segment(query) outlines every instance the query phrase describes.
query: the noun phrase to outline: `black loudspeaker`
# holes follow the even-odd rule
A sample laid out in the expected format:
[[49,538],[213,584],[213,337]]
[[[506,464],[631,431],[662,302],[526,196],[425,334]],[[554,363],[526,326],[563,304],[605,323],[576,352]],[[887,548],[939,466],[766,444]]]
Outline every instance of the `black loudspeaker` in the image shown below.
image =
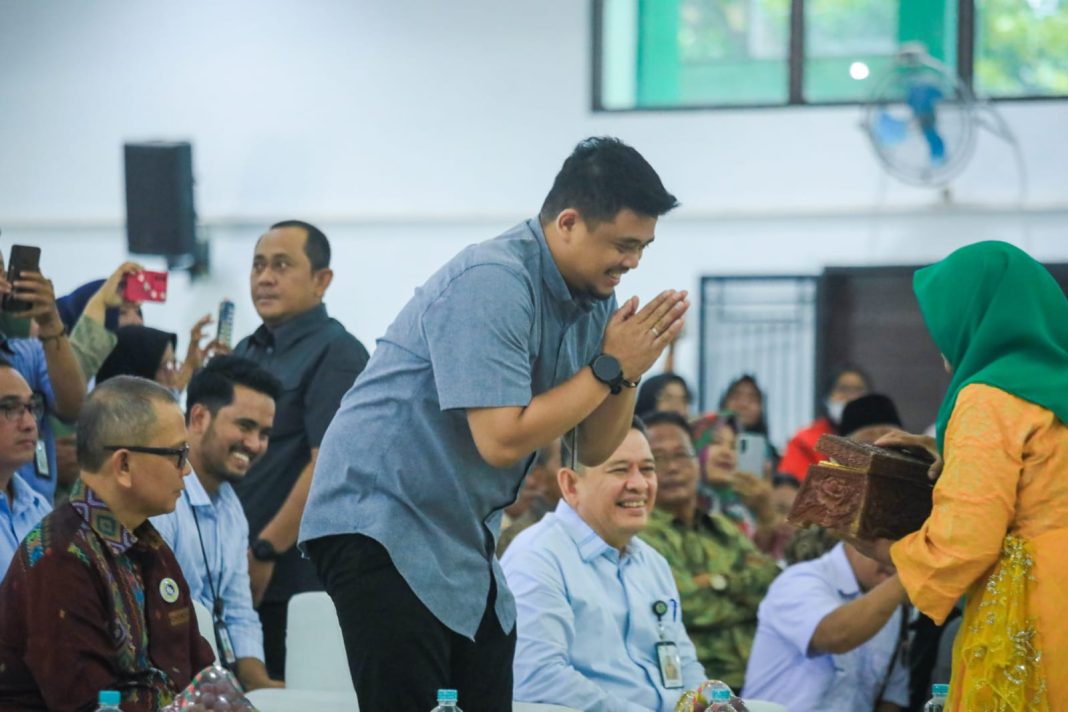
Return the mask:
[[131,253],[169,256],[192,255],[196,248],[195,212],[193,194],[192,149],[189,142],[125,143],[124,151],[128,249]]

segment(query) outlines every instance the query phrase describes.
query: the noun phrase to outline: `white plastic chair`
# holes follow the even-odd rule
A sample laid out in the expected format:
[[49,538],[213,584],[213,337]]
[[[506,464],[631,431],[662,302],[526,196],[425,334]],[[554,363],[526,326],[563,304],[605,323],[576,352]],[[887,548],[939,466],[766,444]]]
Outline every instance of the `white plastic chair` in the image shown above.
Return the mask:
[[217,662],[218,659],[218,652],[216,646],[213,621],[211,612],[203,605],[197,601],[193,600],[193,607],[197,620],[199,632],[209,644]]
[[334,604],[326,592],[309,592],[295,595],[289,600],[287,620],[285,678],[287,689],[327,692],[354,693],[340,626]]

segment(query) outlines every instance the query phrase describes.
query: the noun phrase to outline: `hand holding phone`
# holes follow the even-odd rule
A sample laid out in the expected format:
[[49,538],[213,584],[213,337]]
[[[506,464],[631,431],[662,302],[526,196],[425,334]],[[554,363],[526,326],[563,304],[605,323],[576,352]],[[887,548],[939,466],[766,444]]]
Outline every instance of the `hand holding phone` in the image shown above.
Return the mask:
[[230,299],[225,299],[220,302],[217,323],[217,329],[216,342],[220,345],[228,349],[232,347],[232,337],[235,307],[234,303]]
[[10,258],[6,277],[8,285],[12,292],[4,295],[2,306],[3,311],[16,313],[29,311],[35,304],[14,297],[14,282],[18,280],[23,272],[39,272],[40,248],[32,246],[13,245],[11,249]]
[[741,433],[737,438],[737,471],[746,472],[762,477],[764,476],[764,467],[767,451],[767,440],[763,435],[756,433]]
[[144,270],[126,274],[123,290],[123,300],[130,302],[166,302],[168,273]]

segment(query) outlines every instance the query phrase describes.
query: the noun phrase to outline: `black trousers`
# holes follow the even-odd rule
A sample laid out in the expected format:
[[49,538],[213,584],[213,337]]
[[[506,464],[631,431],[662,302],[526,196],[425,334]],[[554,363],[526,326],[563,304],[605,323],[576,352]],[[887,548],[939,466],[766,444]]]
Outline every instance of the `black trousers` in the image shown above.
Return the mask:
[[466,712],[506,712],[512,708],[512,664],[516,641],[515,630],[505,635],[494,612],[496,589],[492,586],[474,642],[448,629],[425,607],[398,572],[384,547],[375,540],[356,534],[323,537],[306,543],[307,551],[337,609],[352,678],[361,712],[427,712],[435,706],[437,689],[450,688],[458,690],[459,707]]
[[285,677],[286,636],[288,601],[261,602],[257,610],[263,631],[263,636],[265,663],[269,676],[274,679],[281,680]]

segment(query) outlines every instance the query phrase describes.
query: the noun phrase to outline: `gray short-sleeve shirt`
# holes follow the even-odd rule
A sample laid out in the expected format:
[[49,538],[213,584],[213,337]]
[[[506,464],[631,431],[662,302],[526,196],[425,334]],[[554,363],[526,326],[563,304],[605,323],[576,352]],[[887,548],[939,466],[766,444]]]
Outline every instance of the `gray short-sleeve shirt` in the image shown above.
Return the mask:
[[572,296],[549,251],[540,224],[534,218],[491,240],[465,248],[419,288],[380,341],[364,372],[346,394],[323,439],[300,533],[301,542],[334,534],[361,533],[380,542],[417,596],[445,626],[472,639],[482,618],[493,575],[498,589],[495,611],[505,631],[510,631],[515,621],[514,603],[494,554],[503,508],[513,501],[530,464],[530,459],[510,468],[493,468],[479,456],[466,417],[467,408],[526,406],[532,398],[571,378],[600,351],[605,326],[616,307],[615,299],[599,300]]

